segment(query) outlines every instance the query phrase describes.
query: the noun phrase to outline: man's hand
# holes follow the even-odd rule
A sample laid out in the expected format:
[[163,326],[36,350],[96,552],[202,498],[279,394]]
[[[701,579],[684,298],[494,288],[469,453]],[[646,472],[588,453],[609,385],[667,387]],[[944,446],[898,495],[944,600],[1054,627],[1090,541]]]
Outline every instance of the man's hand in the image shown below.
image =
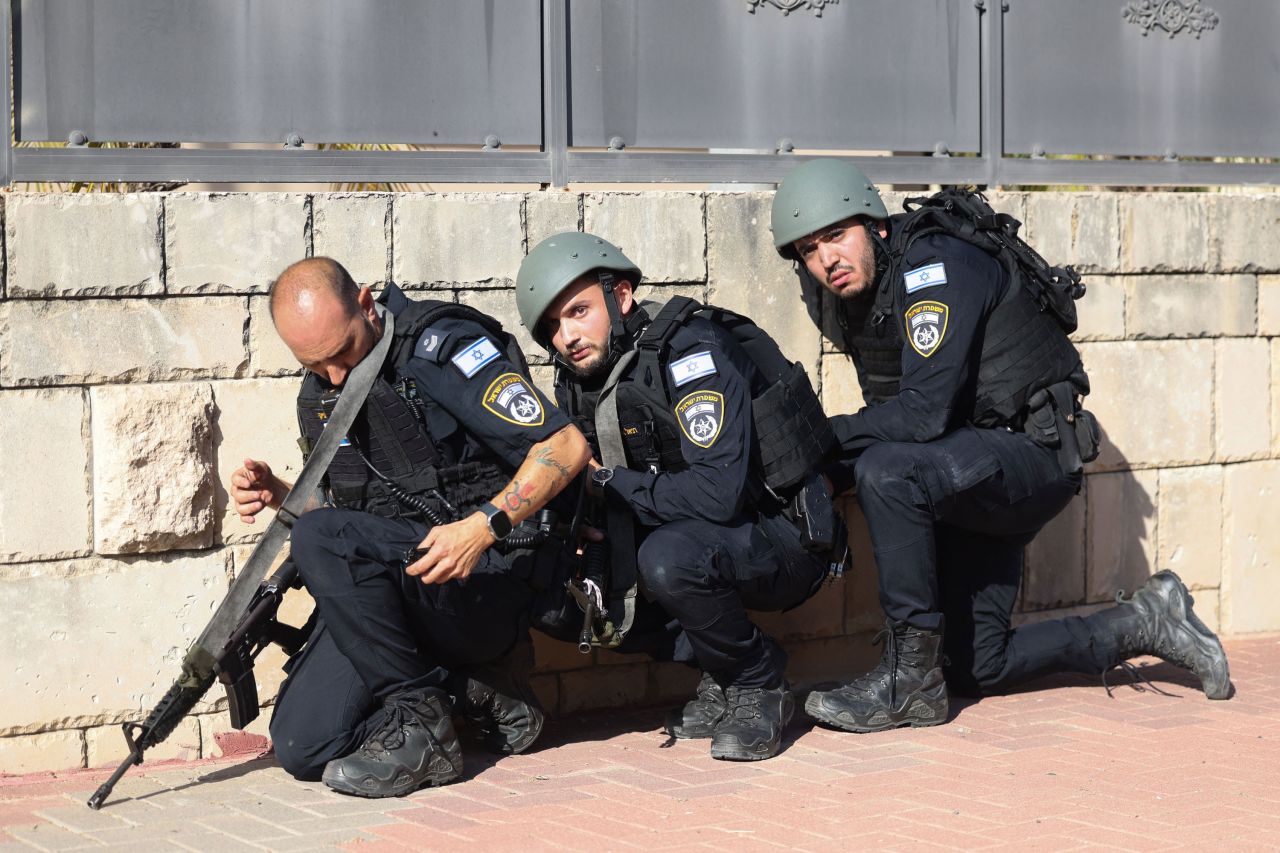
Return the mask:
[[266,507],[278,508],[288,490],[287,486],[276,477],[267,463],[250,459],[246,459],[242,468],[236,470],[231,476],[229,493],[242,522],[253,525],[255,516]]
[[462,520],[433,528],[418,547],[429,549],[424,556],[404,569],[409,575],[418,577],[423,583],[436,584],[468,577],[485,550],[495,542],[484,513],[476,512]]

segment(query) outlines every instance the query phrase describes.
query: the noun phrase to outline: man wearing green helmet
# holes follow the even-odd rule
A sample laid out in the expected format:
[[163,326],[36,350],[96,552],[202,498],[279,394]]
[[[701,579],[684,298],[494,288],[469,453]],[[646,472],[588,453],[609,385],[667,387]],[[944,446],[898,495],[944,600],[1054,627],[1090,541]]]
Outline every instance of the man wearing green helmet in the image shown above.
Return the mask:
[[[604,501],[610,550],[610,590],[622,592],[611,625],[627,624],[629,608],[657,604],[678,622],[703,675],[695,699],[669,717],[668,730],[675,737],[711,738],[711,756],[729,760],[762,760],[777,754],[783,728],[793,712],[793,699],[784,675],[785,654],[749,620],[746,609],[781,610],[799,605],[818,589],[828,569],[824,558],[805,549],[795,526],[769,498],[759,473],[759,445],[752,417],[752,396],[763,380],[743,347],[722,326],[700,317],[689,318],[663,338],[668,361],[654,361],[656,324],[634,298],[642,273],[615,245],[590,234],[563,233],[540,242],[522,263],[517,280],[517,304],[523,325],[557,359],[556,400],[587,435],[597,456],[590,464],[592,488]],[[627,573],[635,578],[627,596]],[[648,601],[635,600],[636,586]]]
[[[1026,270],[976,246],[971,232],[924,227],[922,217],[889,215],[875,187],[853,164],[818,158],[796,168],[779,187],[770,212],[775,249],[797,263],[804,286],[826,290],[868,405],[856,413],[832,417],[846,465],[833,478],[838,491],[853,485],[869,527],[879,572],[880,600],[887,617],[883,657],[877,668],[838,689],[811,693],[805,711],[826,725],[859,732],[943,723],[948,717],[948,688],[970,695],[999,691],[1038,675],[1056,671],[1105,672],[1133,655],[1152,654],[1196,672],[1209,698],[1225,698],[1229,691],[1227,660],[1217,639],[1192,612],[1189,591],[1171,571],[1158,572],[1130,599],[1094,615],[1041,622],[1014,629],[1010,623],[1021,579],[1023,547],[1078,493],[1082,480],[1082,457],[1092,436],[1080,431],[1093,417],[1078,407],[1089,381],[1062,324],[1032,298]],[[1016,235],[1017,221],[997,216],[984,225]]]

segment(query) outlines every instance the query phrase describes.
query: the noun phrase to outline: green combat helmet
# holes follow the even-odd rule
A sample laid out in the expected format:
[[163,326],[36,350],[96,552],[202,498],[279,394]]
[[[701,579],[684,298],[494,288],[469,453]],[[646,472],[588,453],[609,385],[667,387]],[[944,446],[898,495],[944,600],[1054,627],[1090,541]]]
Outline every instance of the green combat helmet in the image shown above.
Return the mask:
[[888,218],[887,210],[877,189],[856,166],[840,160],[826,158],[807,161],[787,175],[775,193],[771,211],[771,224],[775,248],[783,258],[797,260],[793,246],[794,242],[838,221],[854,216],[865,216],[875,220]]
[[[595,235],[576,232],[564,232],[544,239],[533,248],[522,262],[516,279],[516,302],[522,324],[540,345],[549,349],[549,343],[539,331],[539,320],[547,309],[569,285],[585,274],[595,270],[607,270],[622,274],[637,290],[642,272],[617,246]],[[616,323],[617,306],[610,297],[605,301]],[[610,283],[606,288],[606,295],[612,297],[612,288]]]

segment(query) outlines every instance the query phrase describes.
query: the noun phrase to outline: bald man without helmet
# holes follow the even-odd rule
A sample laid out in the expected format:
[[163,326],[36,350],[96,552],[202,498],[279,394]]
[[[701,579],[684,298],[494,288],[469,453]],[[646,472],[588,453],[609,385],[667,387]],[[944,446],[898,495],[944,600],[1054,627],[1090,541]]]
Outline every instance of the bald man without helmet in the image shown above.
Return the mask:
[[[283,767],[299,779],[321,779],[336,791],[366,797],[396,796],[458,779],[462,769],[461,749],[451,719],[454,699],[479,725],[487,746],[500,754],[527,750],[541,730],[543,714],[526,682],[533,658],[527,634],[534,550],[545,533],[524,523],[572,480],[591,455],[583,436],[535,388],[513,340],[494,319],[466,307],[432,300],[411,301],[391,283],[377,299],[332,258],[311,258],[292,264],[271,286],[270,305],[277,332],[306,371],[296,404],[305,452],[318,439],[350,373],[384,335],[383,311],[396,317],[384,367],[328,468],[322,491],[292,528],[291,557],[318,607],[306,647],[289,662],[270,728]],[[232,475],[230,492],[238,513],[247,524],[266,507],[278,508],[289,488],[265,462],[249,459]]]

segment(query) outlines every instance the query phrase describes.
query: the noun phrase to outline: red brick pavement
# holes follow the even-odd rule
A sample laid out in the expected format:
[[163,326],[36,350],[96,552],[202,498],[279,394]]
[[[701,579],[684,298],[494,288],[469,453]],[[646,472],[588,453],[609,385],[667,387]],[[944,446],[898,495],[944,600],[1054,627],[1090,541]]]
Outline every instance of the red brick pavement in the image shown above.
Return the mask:
[[417,850],[924,850],[1222,849],[1275,850],[1280,845],[1280,637],[1228,642],[1237,694],[1227,702],[1208,702],[1185,673],[1155,662],[1142,669],[1168,696],[1123,684],[1110,696],[1092,679],[1071,677],[1041,681],[1023,692],[957,706],[947,726],[867,735],[844,734],[793,721],[782,755],[765,763],[733,764],[710,760],[705,742],[672,742],[658,731],[659,714],[651,710],[554,722],[535,753],[495,761],[470,748],[465,782],[391,802],[355,800],[288,780],[272,761],[144,765],[121,788],[118,800],[95,815],[81,805],[103,772],[0,780],[0,851],[113,846],[135,850],[344,850],[352,853]]

